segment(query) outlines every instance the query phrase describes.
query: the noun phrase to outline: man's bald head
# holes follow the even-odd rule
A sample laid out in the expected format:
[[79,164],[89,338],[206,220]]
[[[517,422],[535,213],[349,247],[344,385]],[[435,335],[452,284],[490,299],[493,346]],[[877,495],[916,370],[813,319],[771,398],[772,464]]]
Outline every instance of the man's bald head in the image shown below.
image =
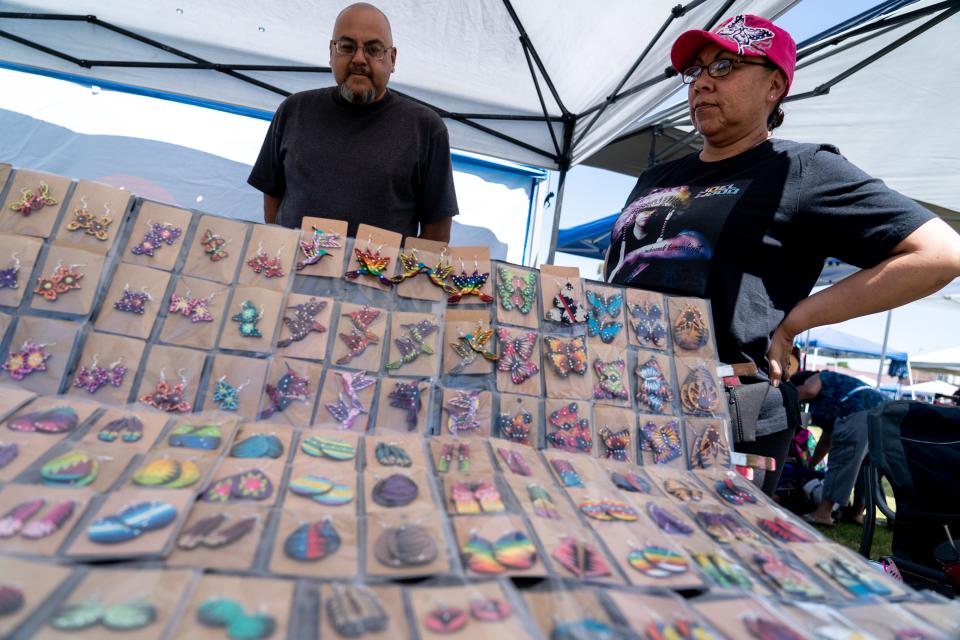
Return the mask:
[[341,96],[349,102],[362,105],[379,100],[385,95],[387,84],[395,66],[396,54],[389,21],[384,13],[371,4],[362,2],[350,5],[341,11],[336,19],[330,45],[331,68]]
[[381,20],[383,29],[388,39],[384,44],[386,46],[392,46],[393,42],[391,25],[387,16],[378,8],[370,3],[362,2],[358,2],[347,6],[339,13],[335,21],[332,39],[337,40],[341,23],[347,15],[356,12],[362,12],[371,13],[376,16],[366,16],[361,19],[368,19]]

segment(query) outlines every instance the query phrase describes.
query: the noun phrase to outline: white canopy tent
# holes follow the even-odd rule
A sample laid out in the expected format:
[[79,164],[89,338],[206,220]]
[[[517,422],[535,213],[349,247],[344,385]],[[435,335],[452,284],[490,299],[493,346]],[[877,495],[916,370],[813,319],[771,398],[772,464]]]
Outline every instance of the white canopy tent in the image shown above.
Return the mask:
[[[377,3],[391,19],[399,62],[391,87],[430,105],[446,118],[453,147],[562,171],[554,212],[560,208],[564,172],[600,148],[675,91],[677,84],[668,62],[669,45],[684,29],[712,27],[725,17],[746,12],[776,18],[797,0],[696,0],[678,5],[675,0],[608,0],[600,6],[578,0],[383,0]],[[251,0],[155,0],[148,3],[123,0],[7,0],[0,2],[0,58],[8,68],[67,73],[220,104],[223,109],[274,110],[286,93],[333,84],[327,64],[327,41],[336,15],[347,1],[283,0],[267,3]]]
[[960,375],[960,346],[936,351],[917,354],[912,364],[914,368],[948,374]]

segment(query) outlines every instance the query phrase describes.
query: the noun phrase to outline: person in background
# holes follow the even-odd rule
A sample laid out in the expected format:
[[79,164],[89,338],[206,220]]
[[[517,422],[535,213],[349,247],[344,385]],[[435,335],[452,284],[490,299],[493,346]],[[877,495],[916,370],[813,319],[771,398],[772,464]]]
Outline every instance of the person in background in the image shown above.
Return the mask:
[[277,109],[247,183],[264,193],[264,221],[298,229],[305,215],[347,220],[350,237],[355,237],[358,224],[365,223],[407,235],[449,242],[452,217],[458,214],[447,129],[437,113],[387,89],[397,56],[389,21],[384,13],[368,3],[353,3],[337,16],[329,46],[330,62],[336,86],[297,93],[285,99]]
[[[834,509],[847,507],[850,496],[858,480],[860,468],[867,452],[867,415],[870,409],[887,402],[889,398],[877,389],[852,376],[829,371],[812,372],[806,371],[795,375],[791,380],[797,387],[800,401],[809,403],[812,424],[821,427],[822,433],[812,456],[810,466],[814,467],[830,453],[820,504],[813,512],[804,516],[811,523],[832,527]],[[860,495],[849,511],[853,520],[861,525],[864,505]]]
[[[773,137],[773,131],[784,122],[783,104],[795,75],[796,45],[788,32],[755,15],[738,15],[725,20],[712,31],[691,30],[680,35],[671,48],[671,62],[687,86],[690,119],[703,139],[703,150],[651,168],[640,176],[611,232],[604,274],[607,281],[632,287],[710,299],[720,360],[726,364],[754,363],[772,387],[761,410],[755,442],[737,444],[737,451],[775,457],[778,471],[764,476],[762,490],[772,495],[799,416],[799,405],[792,385],[784,383],[787,359],[795,336],[811,328],[893,308],[935,292],[960,275],[960,238],[948,225],[921,206],[858,169],[829,144],[803,144]],[[862,270],[811,296],[826,257],[837,257]]]

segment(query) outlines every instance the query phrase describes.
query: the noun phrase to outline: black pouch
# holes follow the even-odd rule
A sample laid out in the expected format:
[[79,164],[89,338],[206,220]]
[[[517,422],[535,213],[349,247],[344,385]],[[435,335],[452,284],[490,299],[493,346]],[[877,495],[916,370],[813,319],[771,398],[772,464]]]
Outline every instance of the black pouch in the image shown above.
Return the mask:
[[771,386],[767,380],[753,382],[743,382],[738,385],[725,385],[725,391],[727,395],[733,433],[734,443],[747,443],[756,441],[758,419],[763,405]]

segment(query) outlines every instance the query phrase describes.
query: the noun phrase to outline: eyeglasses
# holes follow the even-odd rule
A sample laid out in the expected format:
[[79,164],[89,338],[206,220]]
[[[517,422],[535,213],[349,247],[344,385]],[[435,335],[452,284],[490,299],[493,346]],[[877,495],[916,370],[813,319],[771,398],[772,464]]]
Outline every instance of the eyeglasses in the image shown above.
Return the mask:
[[[366,44],[362,48],[365,58],[381,61],[392,47],[386,47],[379,43]],[[330,41],[338,55],[354,56],[358,48],[357,43],[349,40]]]
[[773,69],[777,66],[767,62],[758,62],[721,58],[705,66],[699,65],[690,66],[682,73],[682,82],[685,84],[693,84],[705,69],[710,78],[719,78],[727,76],[735,65],[751,65],[762,66]]

